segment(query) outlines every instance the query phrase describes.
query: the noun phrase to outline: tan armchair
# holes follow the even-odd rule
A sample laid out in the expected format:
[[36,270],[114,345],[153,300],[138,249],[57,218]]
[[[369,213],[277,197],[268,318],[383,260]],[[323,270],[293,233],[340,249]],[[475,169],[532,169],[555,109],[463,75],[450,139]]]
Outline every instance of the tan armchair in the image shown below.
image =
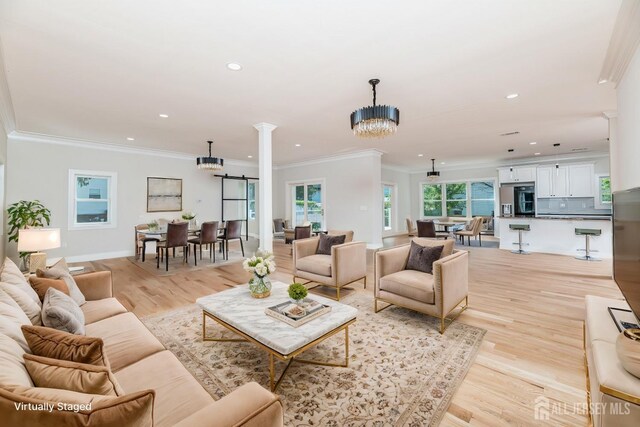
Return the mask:
[[479,245],[482,246],[481,236],[481,232],[484,221],[484,217],[478,216],[473,218],[470,225],[470,230],[466,230],[456,231],[455,235],[461,237],[463,245],[464,243],[464,238],[466,235],[468,242],[469,246],[471,246],[470,237],[474,237],[479,239]]
[[[376,313],[387,308],[392,305],[403,307],[429,315],[440,319],[440,334],[445,331],[445,320],[450,313],[464,301],[462,308],[453,318],[448,318],[451,322],[468,307],[468,251],[453,250],[454,240],[439,241],[423,238],[414,238],[413,241],[422,246],[437,246],[444,245],[443,257],[433,263],[433,274],[412,270],[405,270],[409,258],[410,244],[378,251],[375,255],[374,276],[375,280],[374,299],[374,309]],[[388,303],[385,307],[378,309],[378,302]]]
[[341,231],[330,231],[328,235],[339,235],[346,234],[345,244],[336,245],[331,248],[331,255],[316,254],[319,242],[319,237],[297,240],[293,241],[294,281],[298,278],[306,279],[305,284],[312,283],[336,288],[336,300],[340,300],[340,289],[347,285],[360,280],[364,280],[364,285],[366,289],[366,242],[353,242],[353,232]]

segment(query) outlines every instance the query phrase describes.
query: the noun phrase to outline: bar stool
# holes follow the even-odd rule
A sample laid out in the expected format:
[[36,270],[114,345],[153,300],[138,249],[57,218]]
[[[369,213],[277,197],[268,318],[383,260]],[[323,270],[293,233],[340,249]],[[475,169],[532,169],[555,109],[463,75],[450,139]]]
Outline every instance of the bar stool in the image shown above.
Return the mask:
[[509,224],[509,227],[511,230],[518,231],[518,242],[514,242],[513,244],[518,246],[518,250],[513,250],[512,253],[517,254],[525,255],[530,253],[522,249],[523,246],[528,246],[530,243],[523,243],[522,239],[522,235],[523,231],[530,231],[530,224]]
[[585,241],[586,247],[583,249],[578,249],[578,251],[584,251],[586,255],[582,256],[577,256],[574,258],[588,261],[598,261],[602,260],[591,256],[591,252],[599,252],[596,250],[590,250],[590,237],[595,236],[601,236],[601,229],[591,229],[575,228],[575,235],[580,236],[585,236]]

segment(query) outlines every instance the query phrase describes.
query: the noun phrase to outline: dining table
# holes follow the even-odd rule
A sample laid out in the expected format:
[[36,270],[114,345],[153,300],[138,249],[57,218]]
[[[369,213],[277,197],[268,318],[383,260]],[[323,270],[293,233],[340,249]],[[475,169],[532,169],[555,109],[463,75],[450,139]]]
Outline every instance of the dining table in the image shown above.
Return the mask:
[[[154,229],[146,229],[136,231],[140,234],[145,236],[150,239],[155,237],[156,241],[161,241],[166,239],[167,227],[159,227]],[[200,233],[201,229],[199,228],[190,227],[188,230],[188,235],[192,236],[196,236]],[[218,228],[218,237],[224,237],[226,229],[225,227],[226,223]],[[145,255],[143,250],[142,258],[142,262],[146,261],[145,260]],[[222,252],[222,246],[220,246],[220,252]]]
[[444,221],[440,222],[435,222],[435,226],[436,225],[443,227],[445,232],[449,233],[449,228],[455,225],[461,224],[461,222],[447,222]]

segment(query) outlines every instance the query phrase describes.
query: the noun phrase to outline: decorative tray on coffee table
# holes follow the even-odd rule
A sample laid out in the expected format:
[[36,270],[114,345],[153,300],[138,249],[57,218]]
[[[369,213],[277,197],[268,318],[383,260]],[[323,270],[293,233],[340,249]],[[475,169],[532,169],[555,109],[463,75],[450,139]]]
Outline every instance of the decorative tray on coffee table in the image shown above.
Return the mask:
[[286,323],[294,327],[298,327],[331,311],[331,307],[320,303],[307,297],[300,306],[295,303],[288,301],[266,308],[265,313],[270,316]]

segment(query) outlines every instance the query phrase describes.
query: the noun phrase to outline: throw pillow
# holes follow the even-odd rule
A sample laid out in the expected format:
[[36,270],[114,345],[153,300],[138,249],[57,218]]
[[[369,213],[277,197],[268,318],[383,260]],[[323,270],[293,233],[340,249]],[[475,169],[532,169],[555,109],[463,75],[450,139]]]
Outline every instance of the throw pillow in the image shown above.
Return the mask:
[[[0,415],[3,425],[18,426],[18,425],[31,426],[47,425],[85,426],[154,427],[153,411],[155,392],[151,389],[128,394],[120,397],[92,395],[61,390],[19,387],[11,391],[0,388]],[[38,404],[49,403],[54,405],[54,410],[50,412],[44,411],[19,411],[15,409],[17,403],[27,403]],[[73,405],[93,403],[90,408],[85,407],[75,412]],[[71,404],[68,408],[63,408],[59,410],[57,406],[59,402]]]
[[23,274],[15,263],[11,259],[7,257],[3,265],[2,270],[0,273],[0,281],[19,287],[22,290],[34,300],[39,305],[41,305],[41,301],[37,294],[31,287]]
[[69,271],[66,263],[63,258],[52,267],[46,270],[37,270],[36,273],[37,277],[42,277],[54,279],[63,279],[69,290],[69,294],[74,301],[80,306],[86,302],[85,298]]
[[53,288],[64,293],[64,294],[69,295],[69,289],[65,282],[61,279],[53,279],[31,276],[29,279],[31,286],[38,296],[41,301],[45,299],[44,298],[46,293],[49,288]]
[[43,302],[42,317],[43,325],[49,327],[74,334],[80,334],[84,335],[85,328],[84,327],[85,320],[83,312],[75,301],[69,296],[53,288],[49,288],[46,293]]
[[[23,357],[25,350],[16,340],[4,333],[0,332],[0,388],[9,388],[15,386],[33,386],[31,379],[25,367]],[[2,420],[1,415],[0,420]]]
[[33,325],[41,325],[41,305],[37,303],[24,291],[19,287],[2,282],[0,282],[0,289],[8,295],[19,305],[22,310],[29,318]]
[[317,254],[331,255],[331,247],[337,245],[344,244],[346,237],[346,235],[333,235],[319,234],[319,243],[317,248],[316,253]]
[[104,351],[104,344],[101,338],[78,335],[73,334],[46,327],[22,325],[22,332],[33,355],[93,365],[109,367],[108,360]]
[[410,251],[409,258],[406,269],[409,270],[415,270],[431,274],[433,270],[433,263],[439,259],[443,250],[444,246],[421,246],[412,241]]
[[73,391],[84,393],[111,396],[125,395],[108,367],[72,362],[28,354],[24,354],[24,359],[26,368],[35,386]]

